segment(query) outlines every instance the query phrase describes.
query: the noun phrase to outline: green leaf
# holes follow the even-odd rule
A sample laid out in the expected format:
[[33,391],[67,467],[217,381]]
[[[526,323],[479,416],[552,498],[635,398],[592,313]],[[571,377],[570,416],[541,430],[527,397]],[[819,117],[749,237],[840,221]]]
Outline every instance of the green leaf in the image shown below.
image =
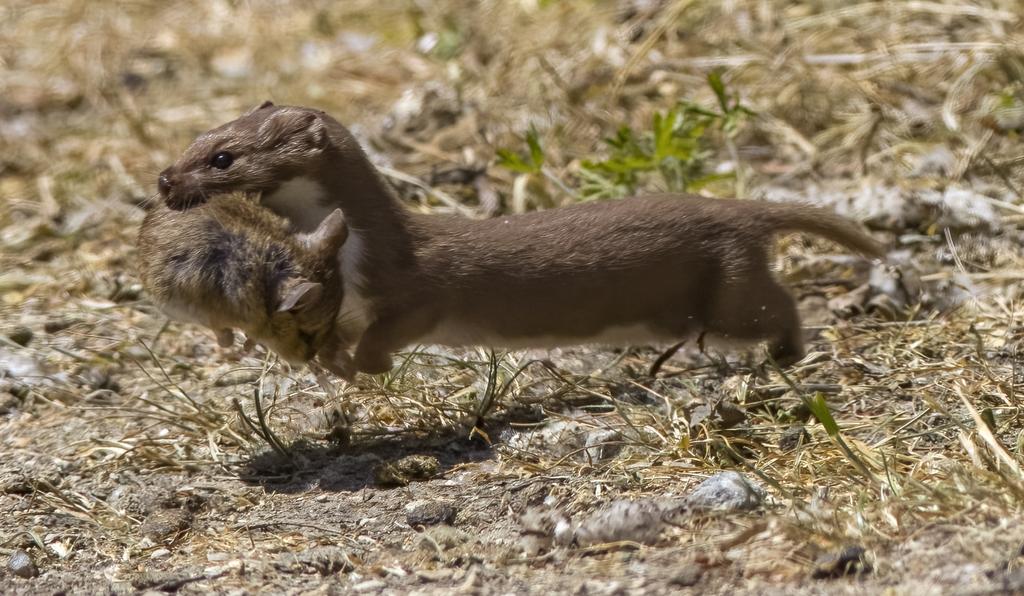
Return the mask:
[[496,152],[498,165],[515,172],[528,174],[533,172],[531,165],[526,163],[519,154],[507,149],[498,149]]
[[545,156],[541,145],[539,141],[539,135],[535,127],[531,125],[529,130],[526,135],[526,141],[529,148],[532,165],[538,171],[541,169],[545,161]]
[[525,136],[528,151],[525,156],[517,152],[507,149],[500,149],[496,150],[497,161],[498,165],[515,172],[525,174],[537,174],[541,173],[545,160],[545,155],[539,140],[539,134],[532,124]]
[[838,425],[832,416],[822,393],[817,391],[813,398],[807,400],[807,404],[812,413],[819,421],[823,426],[828,434],[833,438],[838,437],[840,430]]
[[728,99],[724,84],[719,71],[713,71],[708,74],[707,80],[717,99],[720,107],[723,113],[727,113],[731,110],[728,105]]

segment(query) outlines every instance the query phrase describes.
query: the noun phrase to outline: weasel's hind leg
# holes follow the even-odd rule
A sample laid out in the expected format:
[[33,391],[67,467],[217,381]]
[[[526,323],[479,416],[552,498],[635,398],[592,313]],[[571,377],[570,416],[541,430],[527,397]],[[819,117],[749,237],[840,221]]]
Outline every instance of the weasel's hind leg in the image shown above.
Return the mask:
[[771,277],[768,275],[740,283],[728,284],[720,291],[711,305],[711,315],[708,319],[707,332],[724,338],[745,341],[767,340],[770,356],[781,366],[787,366],[800,360],[804,355],[804,342],[799,317],[794,300],[787,290]]

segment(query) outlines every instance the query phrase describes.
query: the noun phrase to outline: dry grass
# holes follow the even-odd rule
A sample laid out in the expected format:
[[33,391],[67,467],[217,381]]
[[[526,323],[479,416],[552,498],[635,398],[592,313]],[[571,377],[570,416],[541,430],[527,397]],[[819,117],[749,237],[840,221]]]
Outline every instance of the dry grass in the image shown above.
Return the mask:
[[[0,552],[28,548],[45,574],[31,582],[0,575],[0,591],[92,590],[100,584],[185,590],[258,586],[280,591],[359,585],[362,589],[564,591],[590,580],[592,589],[667,590],[681,560],[701,565],[703,592],[1019,590],[1024,436],[1020,419],[1021,271],[1024,103],[1021,4],[1010,0],[881,2],[663,1],[366,2],[73,2],[8,2],[0,7],[0,293]],[[600,139],[624,124],[642,131],[653,113],[684,99],[714,105],[705,77],[713,68],[756,114],[710,161],[737,173],[713,192],[817,199],[863,217],[901,253],[903,274],[921,279],[907,299],[849,299],[869,273],[854,261],[822,257],[829,247],[786,239],[779,260],[818,335],[805,362],[784,372],[750,365],[758,355],[682,354],[652,383],[641,374],[657,353],[568,350],[551,354],[419,351],[390,374],[343,389],[355,422],[350,446],[336,444],[340,390],[261,354],[224,353],[202,330],[167,321],[147,303],[134,273],[134,237],[156,175],[194,135],[262,101],[316,105],[350,124],[413,208],[477,215],[571,200],[583,159],[601,156]],[[712,519],[674,529],[654,547],[559,553],[525,562],[515,548],[515,513],[546,498],[575,513],[612,498],[675,495],[718,468],[742,470],[768,487],[773,499],[764,516]],[[477,546],[424,552],[419,535],[405,525],[401,506],[415,497],[459,502],[460,522]],[[419,451],[439,455],[443,477],[399,489],[376,488],[366,472],[377,461]],[[817,556],[852,543],[868,548],[873,574],[825,583],[809,578]],[[492,166],[496,149],[522,147],[521,135],[533,124],[546,153],[546,171],[535,179]],[[326,544],[345,551],[337,567],[280,561]],[[189,521],[171,533],[149,532],[160,511],[189,511]],[[842,317],[825,306],[828,298],[858,306]],[[262,417],[281,444],[275,456],[257,419]],[[22,326],[35,335],[25,348],[13,340]],[[594,436],[608,449],[599,454],[580,440]]]

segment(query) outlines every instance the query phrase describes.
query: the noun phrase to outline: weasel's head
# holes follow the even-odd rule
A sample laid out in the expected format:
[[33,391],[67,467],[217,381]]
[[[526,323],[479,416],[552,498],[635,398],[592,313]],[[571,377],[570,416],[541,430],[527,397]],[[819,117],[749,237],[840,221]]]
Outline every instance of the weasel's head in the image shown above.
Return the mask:
[[215,194],[234,192],[261,193],[271,191],[287,180],[314,177],[329,141],[324,112],[307,108],[275,105],[267,101],[235,120],[200,135],[185,151],[178,160],[159,175],[158,184],[159,194],[171,209],[183,210],[202,203]]

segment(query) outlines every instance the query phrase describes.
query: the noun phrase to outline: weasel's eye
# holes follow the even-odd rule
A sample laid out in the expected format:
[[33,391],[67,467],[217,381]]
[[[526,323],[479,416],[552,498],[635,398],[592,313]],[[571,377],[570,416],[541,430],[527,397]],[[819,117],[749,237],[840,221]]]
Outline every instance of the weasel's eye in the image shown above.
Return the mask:
[[211,161],[211,166],[220,170],[224,170],[231,166],[234,160],[234,158],[230,152],[220,152],[215,155]]

